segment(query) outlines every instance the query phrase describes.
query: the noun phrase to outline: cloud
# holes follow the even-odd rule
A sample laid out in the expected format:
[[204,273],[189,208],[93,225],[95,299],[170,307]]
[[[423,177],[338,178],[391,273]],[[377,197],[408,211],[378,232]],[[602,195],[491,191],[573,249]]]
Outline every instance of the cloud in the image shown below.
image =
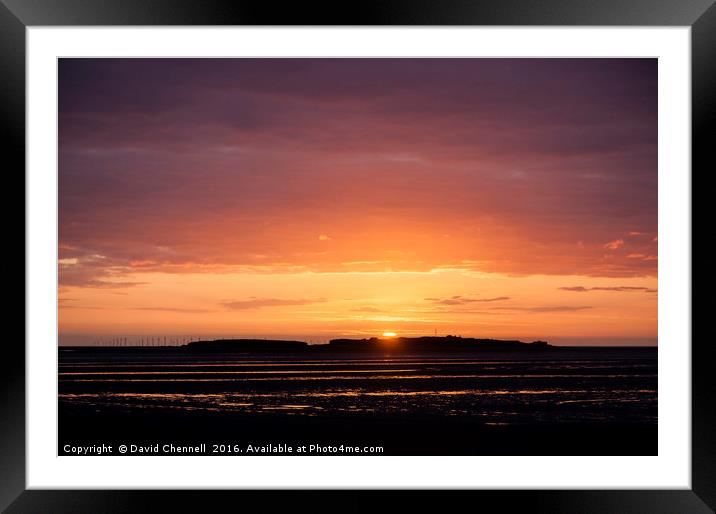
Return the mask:
[[59,283],[61,287],[79,287],[101,289],[123,289],[147,284],[147,282],[125,279],[129,271],[126,260],[119,258],[111,258],[92,250],[82,250],[74,246],[60,245],[60,256],[58,260],[58,267]]
[[617,239],[612,241],[611,241],[603,245],[606,249],[612,250],[616,250],[622,248],[625,244],[623,239]]
[[631,292],[657,292],[657,290],[645,287],[635,286],[612,286],[590,287],[589,288],[581,286],[569,286],[567,287],[560,287],[557,289],[561,290],[575,292],[602,291]]
[[640,253],[631,253],[627,255],[626,256],[627,259],[637,259],[641,261],[657,261],[658,257],[654,255],[648,255]]
[[447,313],[456,314],[472,314],[495,315],[504,315],[512,313],[562,313],[577,312],[595,308],[587,305],[547,305],[545,306],[496,306],[484,307],[480,309],[454,309],[449,307],[442,309],[429,310],[421,312],[436,314],[438,313],[443,314]]
[[176,308],[170,307],[135,307],[130,310],[144,311],[167,312],[180,313],[184,314],[216,312],[215,310],[205,309]]
[[524,307],[494,307],[493,310],[520,311],[524,312],[545,313],[568,312],[576,312],[594,308],[591,306],[561,306],[546,306]]
[[425,298],[426,301],[429,301],[437,305],[443,305],[447,306],[462,305],[474,303],[479,303],[503,301],[510,300],[510,297],[504,296],[490,298],[480,299],[465,297],[458,295],[446,298]]
[[231,310],[244,310],[257,309],[267,307],[274,307],[298,305],[304,305],[328,301],[324,298],[314,299],[288,299],[266,298],[251,298],[247,300],[230,300],[221,302],[221,305]]
[[351,309],[352,312],[366,312],[373,313],[382,312],[382,310],[375,307],[369,306],[361,306],[363,307],[359,307]]
[[78,284],[63,282],[63,285],[73,285],[90,288],[105,289],[118,289],[134,287],[148,284],[147,282],[129,281],[110,281],[90,279]]
[[88,310],[106,310],[107,307],[87,305],[75,305],[59,303],[58,308],[63,310],[67,309]]

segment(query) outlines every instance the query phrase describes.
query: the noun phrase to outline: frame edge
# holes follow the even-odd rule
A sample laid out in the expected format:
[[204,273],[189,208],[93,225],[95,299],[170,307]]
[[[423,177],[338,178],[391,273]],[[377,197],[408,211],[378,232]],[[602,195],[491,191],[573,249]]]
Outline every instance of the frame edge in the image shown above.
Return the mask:
[[284,3],[279,5],[269,0],[201,0],[2,0],[25,25],[304,25],[574,25],[578,26],[601,25],[640,25],[644,26],[691,25],[710,7],[714,0],[571,0],[567,2],[556,0],[442,0],[439,4],[431,0],[364,0],[358,9],[348,9],[334,2],[320,1]]
[[[713,150],[713,136],[716,131],[716,2],[695,21],[691,28],[692,76],[692,242],[693,238],[693,179],[696,169],[704,175],[716,168],[716,161]],[[716,510],[716,422],[713,399],[714,390],[713,377],[714,354],[708,339],[695,341],[692,336],[692,489],[711,509]],[[698,310],[692,299],[692,334],[694,314],[698,312],[704,320],[707,314],[705,304]]]
[[[25,25],[4,4],[0,3],[0,82],[0,124],[3,128],[3,157],[11,162],[5,168],[10,176],[22,176],[22,194],[16,191],[12,194],[25,200],[25,152],[24,147],[25,125]],[[3,428],[0,443],[0,490],[0,510],[8,506],[25,488],[25,337],[23,336],[4,341],[2,365],[2,392],[0,396],[0,418]],[[10,213],[14,206],[9,205],[5,208],[7,220],[17,219],[17,211]],[[23,244],[22,256],[24,261],[26,254]],[[25,308],[25,295],[23,294],[22,308]]]
[[[41,0],[26,0],[27,8],[12,0],[0,0],[0,75],[4,78],[0,85],[0,119],[6,128],[3,145],[13,164],[9,169],[24,168],[25,157],[24,148],[25,114],[24,105],[17,105],[17,100],[25,97],[25,24],[72,25],[60,11],[63,4],[70,7],[70,16],[85,8],[85,15],[73,21],[78,24],[88,24],[114,16],[113,11],[103,15],[81,0],[57,1],[56,8],[43,10],[50,4]],[[0,511],[14,501],[11,512],[29,512],[22,507],[30,507],[34,501],[55,502],[59,506],[83,505],[78,501],[79,491],[25,492],[25,410],[24,399],[25,359],[24,350],[11,341],[6,348],[13,356],[3,362],[3,393],[0,397],[3,429],[0,445]],[[712,0],[704,1],[689,1],[679,15],[666,20],[663,9],[659,9],[658,23],[639,21],[633,24],[674,24],[675,19],[686,21],[686,11],[694,20],[683,25],[692,25],[692,156],[694,167],[716,169],[710,148],[709,134],[714,134],[716,107],[716,6]],[[683,512],[701,512],[697,503],[711,511],[716,502],[716,443],[713,439],[715,416],[713,409],[711,373],[712,351],[704,345],[693,344],[692,461],[692,491],[663,491],[682,501]],[[97,500],[117,504],[110,512],[118,512],[124,503],[118,499],[125,495],[136,507],[149,498],[146,492],[114,491],[82,493]],[[146,8],[142,22],[142,11],[134,1],[128,0],[126,11],[134,11],[134,21],[128,24],[149,24],[158,23]],[[604,509],[617,508],[616,498],[626,498],[625,492],[604,491],[605,499],[594,502]],[[656,498],[661,491],[640,491],[642,500]],[[675,508],[674,500],[668,500],[652,512],[665,512],[665,507]],[[579,506],[583,512],[597,512],[575,499],[572,508]],[[464,16],[468,20],[456,24],[467,24],[480,14],[473,8],[473,13]],[[253,21],[249,15],[243,22],[253,24],[266,18],[262,15]],[[563,16],[559,24],[569,24],[574,21],[572,16]],[[191,14],[182,9],[183,24]],[[233,14],[224,24],[238,21]],[[122,16],[117,16],[113,24],[122,24]],[[408,5],[396,11],[398,19]],[[505,16],[492,15],[496,19],[505,20]],[[590,498],[596,491],[584,491]],[[541,505],[557,507],[559,502]],[[540,16],[558,17],[548,12]],[[632,499],[632,505],[639,505],[638,500]],[[491,24],[489,14],[484,24]],[[165,13],[165,9],[161,7],[156,12]],[[527,9],[524,15],[535,15]],[[634,13],[624,17],[634,19]],[[621,19],[621,24],[627,24],[628,20]],[[182,24],[167,20],[168,24]],[[218,0],[217,5],[228,5]],[[539,24],[538,20],[527,24]],[[200,22],[205,16],[195,19]]]

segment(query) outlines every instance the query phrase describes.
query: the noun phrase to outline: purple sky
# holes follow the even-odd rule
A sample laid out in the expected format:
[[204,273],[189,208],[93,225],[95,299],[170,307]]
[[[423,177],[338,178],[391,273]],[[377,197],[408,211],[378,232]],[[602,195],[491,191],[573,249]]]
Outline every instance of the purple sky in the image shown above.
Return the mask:
[[[453,259],[484,261],[486,270],[522,273],[577,273],[612,276],[656,273],[654,238],[657,226],[657,61],[650,59],[62,59],[60,65],[60,230],[63,258],[100,254],[119,266],[135,260],[168,264],[258,264],[257,259],[329,269],[352,253],[358,261],[386,257],[369,235],[378,228],[397,239],[409,255],[403,267],[449,263]],[[345,234],[347,244],[333,256],[310,256],[301,241],[303,232],[317,230]],[[422,235],[444,232],[449,227],[459,248],[429,249]],[[98,270],[81,270],[67,281],[91,280]],[[605,253],[605,244],[621,240],[629,244]],[[465,244],[473,235],[492,246]],[[366,242],[362,251],[351,246],[355,236]]]

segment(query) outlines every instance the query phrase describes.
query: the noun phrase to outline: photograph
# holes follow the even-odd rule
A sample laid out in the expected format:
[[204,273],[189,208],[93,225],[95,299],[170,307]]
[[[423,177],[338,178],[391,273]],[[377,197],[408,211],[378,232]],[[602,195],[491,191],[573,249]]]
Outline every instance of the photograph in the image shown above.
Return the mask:
[[658,455],[658,58],[526,58],[310,57],[170,58],[57,58],[58,223],[57,274],[57,454],[61,456],[654,456]]

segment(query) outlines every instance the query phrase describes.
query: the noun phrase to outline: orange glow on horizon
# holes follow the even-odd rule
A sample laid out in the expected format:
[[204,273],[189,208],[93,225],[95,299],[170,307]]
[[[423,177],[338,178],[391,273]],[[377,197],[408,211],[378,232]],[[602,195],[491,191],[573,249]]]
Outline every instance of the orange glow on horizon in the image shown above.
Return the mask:
[[[111,336],[194,335],[204,337],[240,337],[293,338],[317,342],[343,337],[370,338],[377,333],[385,337],[431,335],[435,333],[502,339],[543,340],[565,344],[610,344],[611,340],[624,341],[616,344],[655,344],[657,332],[657,277],[614,278],[534,275],[521,277],[461,270],[434,270],[429,272],[264,273],[176,273],[136,272],[126,277],[131,286],[121,288],[62,286],[59,295],[60,344],[71,344]],[[394,328],[390,331],[382,328],[388,323]]]

